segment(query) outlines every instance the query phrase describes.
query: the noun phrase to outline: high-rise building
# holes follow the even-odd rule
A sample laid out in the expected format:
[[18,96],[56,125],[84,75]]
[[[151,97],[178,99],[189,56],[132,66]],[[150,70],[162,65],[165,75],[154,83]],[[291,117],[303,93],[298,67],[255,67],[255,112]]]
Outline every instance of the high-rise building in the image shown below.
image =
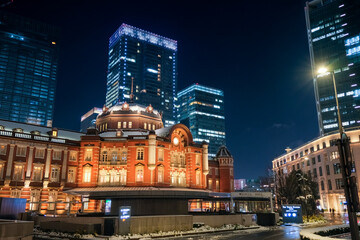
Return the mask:
[[215,157],[220,146],[225,145],[225,127],[224,94],[222,90],[208,87],[197,84],[193,84],[178,93],[179,108],[178,117],[178,121],[188,126],[194,138],[193,140],[200,143],[206,141],[209,145],[209,157]]
[[177,41],[163,37],[153,33],[130,26],[126,24],[122,24],[110,38],[109,43],[107,85],[106,106],[110,107],[120,102],[129,101],[130,95],[131,83],[133,78],[135,102],[145,105],[153,104],[151,105],[163,113],[163,121],[165,126],[169,126],[175,124],[176,120],[176,110],[175,105],[176,101],[177,81]]
[[320,135],[325,135],[338,131],[338,125],[336,104],[332,79],[332,74],[322,76],[317,74],[317,70],[321,67],[326,67],[334,72],[336,83],[342,121],[345,129],[351,129],[360,126],[360,23],[359,19],[360,13],[360,2],[356,0],[315,0],[310,2],[306,2],[305,12],[310,54],[312,68],[319,128],[320,128]]
[[102,113],[102,108],[99,108],[95,107],[93,108],[81,117],[80,130],[82,132],[86,133],[88,128],[91,127],[96,127],[96,119],[99,114]]
[[42,125],[51,125],[53,117],[58,57],[58,47],[57,42],[60,31],[56,27],[20,16],[0,11],[0,118],[2,119]]

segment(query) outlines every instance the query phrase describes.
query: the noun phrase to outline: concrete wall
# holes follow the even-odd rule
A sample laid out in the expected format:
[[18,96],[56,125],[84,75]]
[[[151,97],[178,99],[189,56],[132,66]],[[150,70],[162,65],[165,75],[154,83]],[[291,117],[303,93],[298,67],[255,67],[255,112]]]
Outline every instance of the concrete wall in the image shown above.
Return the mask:
[[32,240],[33,238],[32,233],[33,235],[34,222],[30,221],[12,221],[0,220],[0,239],[3,240],[19,240],[17,239],[26,240]]
[[130,233],[140,233],[140,234],[156,232],[161,231],[186,230],[192,229],[193,225],[193,215],[164,215],[162,216],[152,216],[132,217],[130,224]]
[[238,215],[205,215],[193,216],[193,223],[198,222],[203,223],[212,227],[220,227],[224,225],[225,224],[236,224],[245,226],[249,226],[254,225],[257,223],[253,221],[253,215],[256,215],[254,214],[240,214],[242,215],[236,214]]

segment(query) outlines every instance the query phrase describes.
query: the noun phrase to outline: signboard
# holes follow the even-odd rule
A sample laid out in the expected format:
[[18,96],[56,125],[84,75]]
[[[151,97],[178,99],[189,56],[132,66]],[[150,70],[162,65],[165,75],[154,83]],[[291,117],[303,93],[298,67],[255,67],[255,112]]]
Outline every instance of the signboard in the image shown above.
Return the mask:
[[303,223],[302,214],[302,209],[300,204],[293,204],[291,205],[283,205],[282,208],[283,222],[286,223]]
[[126,235],[130,233],[130,228],[131,210],[131,206],[121,206],[119,209],[119,231],[118,231],[120,235]]
[[109,199],[108,198],[105,202],[105,215],[106,215],[110,214],[111,210],[111,200]]

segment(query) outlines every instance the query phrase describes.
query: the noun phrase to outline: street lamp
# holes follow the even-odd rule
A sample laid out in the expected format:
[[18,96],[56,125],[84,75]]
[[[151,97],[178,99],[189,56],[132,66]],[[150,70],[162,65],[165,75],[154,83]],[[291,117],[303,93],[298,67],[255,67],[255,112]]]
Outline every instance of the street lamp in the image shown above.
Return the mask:
[[328,68],[323,67],[318,70],[319,75],[317,76],[320,77],[326,75],[331,74],[334,87],[335,98],[338,118],[338,122],[340,137],[341,138],[337,140],[337,144],[339,152],[339,156],[340,164],[344,186],[345,198],[346,196],[348,215],[351,235],[353,240],[360,240],[359,231],[357,220],[356,212],[359,211],[359,200],[358,193],[355,176],[351,176],[353,163],[350,148],[350,143],[348,138],[346,134],[343,129],[342,124],[340,113],[340,109],[338,101],[338,96],[337,92],[335,76],[334,71],[328,71]]

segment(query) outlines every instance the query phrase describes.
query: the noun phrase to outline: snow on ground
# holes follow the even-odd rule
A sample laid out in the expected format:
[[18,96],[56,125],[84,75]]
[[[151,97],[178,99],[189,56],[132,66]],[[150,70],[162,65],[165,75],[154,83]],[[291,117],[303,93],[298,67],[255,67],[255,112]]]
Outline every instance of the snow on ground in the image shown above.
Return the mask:
[[[340,228],[349,227],[349,225],[333,225],[331,226],[322,227],[316,228],[309,228],[303,229],[300,231],[300,235],[308,238],[311,240],[334,240],[334,238],[328,237],[324,237],[313,233],[315,233],[315,232],[331,230],[332,229]],[[339,239],[348,239],[346,238],[336,238]]]

